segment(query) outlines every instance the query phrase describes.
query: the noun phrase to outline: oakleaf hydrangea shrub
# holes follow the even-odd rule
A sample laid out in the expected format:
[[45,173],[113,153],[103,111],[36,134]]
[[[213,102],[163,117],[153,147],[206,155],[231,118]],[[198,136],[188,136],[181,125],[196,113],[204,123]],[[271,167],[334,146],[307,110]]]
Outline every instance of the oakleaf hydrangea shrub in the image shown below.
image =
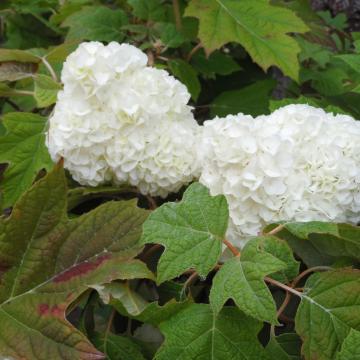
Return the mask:
[[0,220],[0,359],[25,360],[103,359],[116,360],[260,360],[283,359],[352,360],[360,357],[360,281],[359,136],[360,100],[359,38],[343,13],[313,12],[308,1],[151,0],[21,1],[9,0],[0,2],[0,205],[3,211]]
[[93,186],[111,182],[115,184],[128,183],[138,187],[142,194],[166,196],[170,192],[176,192],[183,185],[188,183],[199,174],[199,166],[196,155],[199,129],[188,104],[190,96],[185,86],[165,71],[146,66],[148,58],[142,51],[131,45],[112,42],[107,45],[97,42],[83,43],[69,56],[64,64],[61,78],[65,89],[59,92],[53,116],[50,117],[47,143],[51,157],[55,161],[62,157],[65,166],[79,184]]

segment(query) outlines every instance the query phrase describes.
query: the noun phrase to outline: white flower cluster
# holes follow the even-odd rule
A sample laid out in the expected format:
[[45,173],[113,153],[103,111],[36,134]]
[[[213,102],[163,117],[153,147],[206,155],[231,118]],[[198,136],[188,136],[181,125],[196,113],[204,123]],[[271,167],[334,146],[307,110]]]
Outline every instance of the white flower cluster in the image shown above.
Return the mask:
[[220,118],[205,122],[203,131],[202,162],[202,173],[200,182],[208,187],[212,195],[224,194],[228,200],[231,220],[227,236],[238,246],[242,246],[247,236],[257,235],[263,226],[272,222],[287,220],[298,221],[318,220],[357,223],[360,219],[360,123],[349,116],[329,114],[320,109],[305,105],[288,105],[267,116],[260,116],[256,118],[242,114]]
[[198,175],[199,167],[196,154],[199,127],[193,117],[191,107],[187,105],[190,96],[185,86],[163,70],[147,67],[147,56],[134,46],[112,42],[106,46],[99,42],[88,42],[80,45],[65,61],[62,73],[63,91],[59,92],[58,99],[53,115],[50,119],[47,143],[51,157],[56,161],[63,156],[65,166],[80,184],[94,186],[107,182],[120,183],[126,182],[138,187],[143,194],[166,196],[170,192],[175,191]]

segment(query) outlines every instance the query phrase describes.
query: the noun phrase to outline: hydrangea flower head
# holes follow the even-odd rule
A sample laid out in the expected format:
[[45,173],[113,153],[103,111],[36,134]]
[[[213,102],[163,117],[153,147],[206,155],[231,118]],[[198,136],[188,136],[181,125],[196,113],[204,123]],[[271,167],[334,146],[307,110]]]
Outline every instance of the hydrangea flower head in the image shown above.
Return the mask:
[[357,223],[360,219],[360,123],[346,115],[335,115],[307,105],[289,105],[277,110],[268,116],[260,116],[255,118],[241,114],[218,118],[205,122],[202,143],[202,171],[200,182],[208,187],[212,195],[224,194],[228,200],[231,218],[227,237],[237,245],[242,246],[248,237],[257,235],[266,224],[281,221],[331,221]]
[[174,192],[197,176],[199,166],[195,151],[199,130],[188,103],[190,96],[185,86],[163,70],[147,67],[147,56],[134,46],[112,42],[106,46],[98,42],[88,42],[80,45],[65,61],[62,73],[63,91],[59,91],[57,103],[50,121],[47,144],[53,161],[63,157],[65,166],[80,184],[94,186],[107,182],[120,183],[126,182],[139,188],[143,194],[166,196],[170,192]]

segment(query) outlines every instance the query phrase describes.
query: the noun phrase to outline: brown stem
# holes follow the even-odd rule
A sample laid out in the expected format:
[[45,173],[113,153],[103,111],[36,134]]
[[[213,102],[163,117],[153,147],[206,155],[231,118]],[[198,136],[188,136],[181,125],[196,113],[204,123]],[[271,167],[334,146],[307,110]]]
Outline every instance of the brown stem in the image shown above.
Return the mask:
[[291,293],[299,297],[302,297],[302,293],[278,281],[268,277],[265,277],[264,280],[269,283],[280,288],[281,288],[286,291]]
[[150,209],[153,210],[157,208],[157,205],[155,201],[151,196],[148,195],[146,196],[149,206]]
[[294,287],[295,289],[296,286],[302,278],[309,274],[309,273],[317,271],[328,271],[332,269],[331,267],[327,266],[314,266],[316,267],[309,268],[298,275],[292,282],[292,287]]
[[148,50],[147,52],[148,60],[148,66],[153,66],[154,64],[154,56],[152,52],[153,51]]
[[188,286],[189,287],[198,277],[198,273],[197,272],[193,272],[186,281],[183,286],[183,287],[184,292]]
[[110,332],[113,322],[116,312],[116,311],[114,308],[111,313],[106,327],[105,334],[105,338],[107,338],[107,337]]
[[266,235],[274,235],[279,232],[283,229],[284,229],[284,225],[282,224],[281,224],[277,226],[273,229],[267,233],[263,234]]
[[195,53],[201,48],[202,48],[202,44],[200,41],[188,54],[186,58],[186,61],[189,62]]
[[58,82],[58,79],[56,74],[54,70],[50,64],[45,57],[42,57],[41,59],[43,63],[49,72],[52,78],[55,82]]
[[225,239],[224,238],[223,242],[234,255],[234,256],[239,257],[240,257],[241,254],[238,250],[232,243]]
[[173,10],[175,19],[176,27],[178,31],[181,30],[182,24],[181,20],[181,16],[179,2],[178,0],[172,0],[173,6]]

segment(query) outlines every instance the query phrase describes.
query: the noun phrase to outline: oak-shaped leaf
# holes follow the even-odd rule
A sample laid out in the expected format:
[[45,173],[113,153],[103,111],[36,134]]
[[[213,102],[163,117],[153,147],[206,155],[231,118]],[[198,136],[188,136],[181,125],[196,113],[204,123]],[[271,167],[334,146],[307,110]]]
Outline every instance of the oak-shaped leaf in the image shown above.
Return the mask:
[[155,360],[166,360],[170,359],[185,360],[190,360],[194,359],[203,360],[262,360],[268,358],[263,348],[257,339],[257,335],[263,324],[245,315],[234,307],[226,307],[217,315],[213,313],[211,307],[207,304],[192,304],[167,320],[160,324],[160,329],[165,337],[165,342],[155,356]]
[[[235,257],[225,262],[214,278],[210,294],[210,303],[215,313],[218,314],[225,303],[228,299],[233,299],[236,305],[245,313],[259,320],[268,322],[277,325],[276,306],[270,291],[264,281],[264,276],[286,268],[286,263],[267,252],[262,247],[262,242],[266,241],[264,238],[255,238],[247,243],[243,250],[240,257]],[[268,237],[268,241],[272,241],[272,237]]]
[[348,359],[356,360],[360,360],[360,331],[357,331],[353,329],[351,329],[348,335],[345,339],[343,343],[340,351],[337,355],[336,360],[350,360]]
[[229,0],[191,0],[185,12],[186,16],[198,17],[199,21],[199,37],[203,45],[208,52],[218,49],[229,42],[236,42],[241,44],[253,59],[257,63],[266,71],[271,66],[277,66],[287,75],[296,80],[298,79],[299,63],[297,58],[300,48],[295,39],[290,37],[288,33],[302,33],[308,31],[308,27],[304,23],[295,13],[288,9],[271,5],[268,0],[243,0],[239,1]]
[[100,285],[95,287],[104,303],[112,306],[122,315],[138,321],[157,326],[161,323],[185,308],[189,306],[192,302],[190,298],[188,298],[183,301],[178,302],[173,299],[160,306],[158,302],[148,302],[139,294],[130,288],[128,284],[124,283],[114,282],[113,283]]
[[30,187],[40,169],[51,169],[52,163],[45,144],[45,131],[47,119],[37,114],[16,112],[18,113],[9,113],[3,116],[3,122],[7,130],[6,134],[0,138],[0,163],[8,163],[9,165],[5,172],[4,177],[1,184],[3,200],[3,207],[7,207],[12,206],[21,195]]
[[142,249],[138,242],[141,235],[141,226],[147,216],[147,211],[137,208],[135,201],[108,202],[90,212],[71,220],[66,216],[66,180],[62,167],[58,164],[53,171],[39,181],[28,191],[24,194],[14,207],[10,217],[1,222],[0,247],[0,262],[2,273],[0,284],[0,355],[16,359],[60,359],[94,359],[103,358],[102,354],[86,339],[84,335],[70,324],[65,317],[68,306],[82,293],[93,285],[109,282],[115,279],[145,278],[151,277],[151,273],[142,261],[133,259]]
[[344,341],[351,331],[351,329],[360,331],[360,270],[357,270],[349,268],[314,274],[307,280],[301,302],[297,311],[295,322],[295,328],[297,332],[301,337],[303,341],[302,353],[306,359],[328,360],[336,358],[336,354],[340,349]]
[[221,254],[222,244],[228,224],[228,207],[225,197],[221,195],[211,197],[207,188],[198,183],[193,183],[186,191],[180,203],[166,203],[151,213],[151,214],[144,224],[142,243],[157,243],[164,246],[165,250],[159,261],[157,271],[157,283],[161,283],[181,275],[185,271],[192,268],[196,270],[200,276],[205,277],[215,266]]
[[276,236],[287,241],[297,255],[301,257],[304,262],[310,267],[320,265],[331,265],[337,259],[346,257],[356,261],[360,261],[360,227],[348,224],[328,223],[315,221],[303,223],[299,222],[290,223],[286,223],[281,231],[277,232]]

